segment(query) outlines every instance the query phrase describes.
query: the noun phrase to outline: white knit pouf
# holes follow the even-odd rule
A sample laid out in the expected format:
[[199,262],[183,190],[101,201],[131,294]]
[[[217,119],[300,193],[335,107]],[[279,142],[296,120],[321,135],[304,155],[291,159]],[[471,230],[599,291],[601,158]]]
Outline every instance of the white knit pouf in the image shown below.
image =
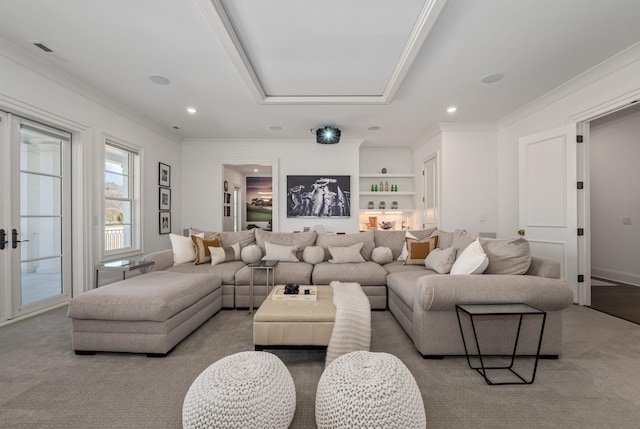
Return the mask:
[[357,351],[340,356],[327,366],[320,378],[316,395],[316,424],[319,429],[360,428],[410,429],[417,428],[424,429],[426,425],[426,417],[421,394],[413,376],[404,364],[396,357],[390,354],[364,351]]
[[288,428],[294,416],[296,405],[296,394],[293,380],[287,368],[279,358],[271,353],[248,351],[228,356],[217,361],[202,372],[191,385],[184,400],[182,414],[183,428],[195,429],[214,428]]

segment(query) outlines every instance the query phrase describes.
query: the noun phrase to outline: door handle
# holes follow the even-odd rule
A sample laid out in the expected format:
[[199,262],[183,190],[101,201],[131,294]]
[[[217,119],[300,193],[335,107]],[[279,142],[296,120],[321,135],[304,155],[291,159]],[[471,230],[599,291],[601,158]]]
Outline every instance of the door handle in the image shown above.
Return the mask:
[[27,242],[30,240],[18,240],[18,236],[19,234],[16,229],[12,229],[12,248],[15,249],[17,248],[17,244],[23,242]]
[[522,236],[523,238],[525,235],[525,229],[521,229],[517,231],[518,235]]
[[0,250],[4,250],[6,246],[4,245],[8,244],[8,240],[6,240],[6,232],[4,229],[0,229]]

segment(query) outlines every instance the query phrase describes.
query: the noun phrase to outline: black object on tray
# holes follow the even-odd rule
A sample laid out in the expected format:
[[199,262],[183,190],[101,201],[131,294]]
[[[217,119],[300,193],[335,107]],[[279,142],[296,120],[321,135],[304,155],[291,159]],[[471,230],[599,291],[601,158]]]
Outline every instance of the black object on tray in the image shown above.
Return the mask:
[[284,290],[284,294],[298,294],[299,292],[299,285],[295,284],[286,284]]

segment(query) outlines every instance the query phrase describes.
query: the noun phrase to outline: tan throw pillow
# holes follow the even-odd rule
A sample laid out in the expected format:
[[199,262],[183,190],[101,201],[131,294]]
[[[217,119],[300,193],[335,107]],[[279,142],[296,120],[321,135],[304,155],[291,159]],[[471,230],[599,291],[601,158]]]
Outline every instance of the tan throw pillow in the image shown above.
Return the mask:
[[450,272],[451,268],[455,261],[456,255],[456,250],[454,247],[450,247],[446,249],[435,248],[431,251],[425,260],[425,268],[436,272],[440,274],[447,274]]
[[406,243],[406,238],[418,239],[418,238],[414,236],[411,232],[407,231],[405,233],[405,243],[403,243],[403,247],[402,251],[400,255],[397,259],[399,261],[405,261],[407,257],[408,253],[408,249]]
[[425,265],[425,260],[431,251],[437,247],[438,239],[437,235],[432,237],[429,237],[422,240],[418,240],[410,237],[405,238],[408,254],[406,259],[404,265]]
[[332,258],[327,262],[332,263],[361,263],[365,262],[365,261],[361,253],[360,253],[364,243],[357,243],[347,247],[337,247],[329,246],[328,248]]
[[239,243],[236,243],[229,247],[209,247],[211,258],[211,265],[214,266],[224,262],[235,261],[241,259],[241,251]]
[[193,244],[195,252],[195,256],[194,265],[197,265],[210,262],[211,260],[210,254],[209,247],[221,247],[219,236],[220,235],[216,234],[215,235],[207,239],[193,235],[191,237]]

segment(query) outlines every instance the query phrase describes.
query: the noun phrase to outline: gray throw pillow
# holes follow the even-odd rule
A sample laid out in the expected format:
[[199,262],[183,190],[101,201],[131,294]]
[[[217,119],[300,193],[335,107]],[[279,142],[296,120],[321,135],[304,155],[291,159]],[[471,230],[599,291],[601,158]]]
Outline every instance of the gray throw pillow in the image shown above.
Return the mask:
[[454,247],[450,247],[446,249],[441,249],[437,248],[431,251],[428,255],[425,260],[425,268],[436,272],[440,274],[447,274],[450,272],[451,268],[455,261],[456,257],[456,250]]
[[529,243],[527,240],[521,237],[506,239],[498,239],[480,238],[480,244],[487,255],[490,263],[485,271],[486,274],[525,274],[528,270],[531,263],[531,255]]

